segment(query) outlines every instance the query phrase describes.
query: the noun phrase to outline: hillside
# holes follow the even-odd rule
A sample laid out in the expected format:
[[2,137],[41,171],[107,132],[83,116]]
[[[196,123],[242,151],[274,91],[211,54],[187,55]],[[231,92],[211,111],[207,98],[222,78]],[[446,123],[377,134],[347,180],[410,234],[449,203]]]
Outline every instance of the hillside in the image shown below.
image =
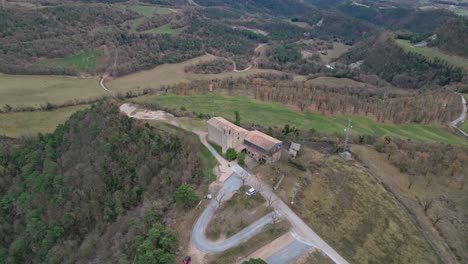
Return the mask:
[[363,61],[360,67],[360,71],[376,75],[396,86],[408,89],[418,89],[424,87],[439,87],[455,83],[466,82],[466,72],[462,68],[455,66],[444,60],[429,58],[419,54],[411,52],[407,52],[395,43],[392,35],[383,33],[379,36],[374,38],[370,38],[342,56],[342,60],[347,63],[353,63],[359,61]]
[[434,42],[429,43],[451,54],[468,57],[468,19],[462,18],[452,19],[439,28],[436,32],[437,36]]
[[[184,136],[172,134],[158,128],[154,129],[120,114],[118,108],[113,103],[99,103],[90,109],[77,112],[63,125],[58,126],[54,133],[17,141],[14,145],[8,142],[0,150],[0,199],[1,203],[0,226],[0,263],[48,263],[131,262],[135,257],[138,263],[173,263],[177,247],[176,234],[163,227],[170,212],[174,207],[173,194],[177,187],[187,183],[197,188],[202,183],[205,164],[200,157],[200,144]],[[154,259],[146,259],[151,253]],[[159,236],[150,235],[157,231]]]

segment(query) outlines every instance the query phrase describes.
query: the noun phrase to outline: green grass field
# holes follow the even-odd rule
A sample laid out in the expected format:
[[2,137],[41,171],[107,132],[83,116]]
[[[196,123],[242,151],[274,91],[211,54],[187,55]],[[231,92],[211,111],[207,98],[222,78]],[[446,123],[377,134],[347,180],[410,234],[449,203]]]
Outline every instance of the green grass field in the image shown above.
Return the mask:
[[30,136],[39,133],[53,132],[58,124],[65,122],[72,114],[79,110],[85,109],[88,105],[81,105],[70,107],[62,108],[52,111],[23,112],[0,114],[0,135],[4,135],[10,137]]
[[399,39],[395,39],[396,43],[399,45],[405,50],[409,52],[414,52],[418,54],[420,54],[431,59],[438,58],[446,61],[456,66],[464,68],[466,70],[468,70],[468,59],[464,58],[460,56],[455,56],[449,55],[435,48],[425,47],[413,47],[409,41],[407,40]]
[[35,63],[32,67],[38,67],[61,68],[75,68],[80,71],[85,71],[94,70],[96,67],[96,61],[99,57],[99,53],[95,52],[82,52],[76,55],[64,58],[42,59]]
[[107,94],[99,85],[99,80],[97,77],[89,78],[85,78],[61,76],[46,76],[24,75],[14,75],[0,74],[0,107],[4,107],[5,103],[11,106],[41,106],[48,102],[57,104],[62,103],[76,99],[85,99],[103,96]]
[[[210,95],[178,96],[173,95],[154,97],[147,97],[139,98],[140,102],[149,103],[155,103],[163,107],[179,109],[182,107],[195,112],[224,117],[231,120],[234,118],[234,112],[239,110],[242,122],[260,124],[265,126],[278,127],[282,127],[286,124],[294,125],[302,129],[314,129],[328,133],[338,133],[342,134],[343,130],[347,123],[348,116],[325,116],[318,113],[307,112],[303,113],[294,110],[284,105],[277,103],[263,102],[246,97],[215,95]],[[403,124],[399,125],[376,122],[368,118],[359,116],[353,116],[353,134],[367,134],[380,136],[385,135],[391,135],[406,139],[422,141],[448,143],[453,144],[468,145],[468,141],[449,132],[441,126],[433,125]]]
[[461,126],[460,124],[460,130],[461,128],[464,132],[468,133],[468,121],[465,121]]
[[161,15],[165,15],[170,14],[176,11],[173,10],[168,8],[158,8],[156,11],[157,14]]
[[155,13],[158,8],[154,6],[140,5],[127,5],[126,8],[136,12],[146,17],[150,17]]

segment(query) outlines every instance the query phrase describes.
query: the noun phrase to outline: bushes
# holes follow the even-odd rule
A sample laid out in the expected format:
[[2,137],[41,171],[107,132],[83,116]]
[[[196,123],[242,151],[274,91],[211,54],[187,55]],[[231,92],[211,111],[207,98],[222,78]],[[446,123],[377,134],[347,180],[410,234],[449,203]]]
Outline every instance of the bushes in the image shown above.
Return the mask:
[[192,186],[185,184],[178,187],[174,194],[174,198],[177,206],[179,207],[190,208],[195,207],[198,201],[198,198]]
[[237,158],[238,164],[242,165],[245,164],[245,156],[246,156],[244,152],[240,152],[237,156]]
[[243,262],[242,264],[265,264],[267,263],[263,260],[258,258],[257,259],[251,258],[248,260]]
[[228,148],[225,154],[225,158],[229,161],[232,161],[236,159],[237,158],[237,154],[235,150],[233,148],[229,148],[229,150]]

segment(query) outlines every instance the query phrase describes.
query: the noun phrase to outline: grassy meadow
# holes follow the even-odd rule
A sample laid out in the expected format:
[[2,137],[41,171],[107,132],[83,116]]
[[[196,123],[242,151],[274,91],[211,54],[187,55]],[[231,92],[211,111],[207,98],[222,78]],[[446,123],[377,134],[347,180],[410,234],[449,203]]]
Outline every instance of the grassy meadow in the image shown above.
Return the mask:
[[106,95],[106,91],[101,88],[99,84],[99,78],[95,77],[90,78],[86,78],[62,76],[48,76],[26,75],[14,75],[0,74],[0,108],[7,104],[11,106],[41,106],[48,102],[57,104],[78,99],[87,99]]
[[127,9],[134,11],[146,17],[150,17],[154,14],[157,9],[158,8],[154,6],[138,5],[126,5]]
[[[315,129],[322,132],[342,134],[344,128],[347,124],[348,116],[326,116],[318,113],[308,112],[301,113],[285,105],[277,103],[259,101],[251,98],[238,96],[227,96],[216,94],[204,95],[181,96],[171,95],[156,97],[143,97],[137,100],[143,103],[154,103],[167,108],[180,109],[182,106],[191,111],[217,116],[221,116],[233,120],[235,111],[239,111],[241,117],[241,121],[245,123],[251,123],[274,127],[282,127],[286,124],[293,125],[301,129]],[[453,144],[468,145],[468,141],[449,132],[441,126],[435,125],[401,124],[378,123],[368,118],[359,116],[353,116],[353,134],[367,134],[380,136],[385,135],[390,135],[406,139],[422,141],[448,143]]]
[[182,82],[187,82],[200,79],[220,79],[230,77],[244,77],[246,76],[264,72],[278,72],[273,70],[252,69],[248,71],[239,73],[235,72],[228,72],[217,74],[202,74],[186,73],[183,69],[187,66],[201,62],[215,59],[218,57],[211,55],[204,55],[179,63],[160,65],[152,69],[141,71],[114,79],[107,82],[107,87],[111,90],[117,92],[124,92],[130,90],[136,90],[148,88],[154,88],[158,89],[162,85],[173,85]]
[[88,71],[96,69],[96,61],[100,55],[96,52],[82,52],[76,55],[64,58],[44,59],[40,60],[33,65],[33,67],[38,67],[59,68],[74,68],[80,71]]
[[51,111],[24,112],[8,113],[0,114],[0,135],[11,137],[30,136],[39,133],[53,132],[58,125],[65,122],[75,112],[86,108],[88,105],[79,105],[81,106],[66,107]]
[[396,43],[402,47],[405,51],[412,52],[422,55],[430,59],[438,58],[442,60],[446,61],[454,65],[462,68],[468,71],[468,59],[460,56],[456,56],[447,54],[435,48],[427,47],[413,47],[411,43],[407,40],[399,39],[395,39]]

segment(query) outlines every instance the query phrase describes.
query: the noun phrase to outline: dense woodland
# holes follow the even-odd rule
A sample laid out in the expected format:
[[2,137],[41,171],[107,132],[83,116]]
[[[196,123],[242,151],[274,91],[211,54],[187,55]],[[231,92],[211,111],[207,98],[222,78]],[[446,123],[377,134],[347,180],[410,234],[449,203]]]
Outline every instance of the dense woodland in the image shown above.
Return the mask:
[[295,106],[302,111],[314,111],[329,115],[348,114],[352,113],[366,116],[381,122],[407,123],[411,122],[424,124],[431,123],[443,123],[453,119],[459,115],[461,108],[459,96],[447,91],[430,91],[423,93],[395,94],[371,87],[365,88],[341,87],[331,87],[323,85],[315,85],[305,82],[296,82],[289,80],[287,76],[269,76],[265,78],[257,78],[253,77],[207,81],[199,81],[188,83],[181,83],[167,89],[177,94],[203,93],[207,91],[211,83],[215,89],[220,89],[236,92],[248,93],[258,100],[272,101]]
[[385,34],[381,34],[357,45],[354,49],[342,56],[342,60],[346,63],[361,61],[364,63],[360,66],[360,70],[366,73],[375,74],[396,86],[409,89],[415,89],[423,87],[434,87],[443,86],[454,83],[466,82],[466,72],[461,68],[452,65],[447,62],[436,59],[429,59],[419,54],[406,52],[394,42],[392,36]]
[[184,70],[186,72],[201,74],[215,74],[233,70],[233,64],[231,61],[224,59],[214,59],[212,60],[199,62],[199,63],[185,67]]
[[[207,53],[235,60],[240,69],[249,65],[256,46],[267,42],[279,55],[268,61],[264,61],[259,67],[275,69],[306,75],[321,73],[325,71],[318,61],[299,59],[293,43],[303,40],[318,39],[358,45],[355,54],[369,50],[371,55],[374,49],[366,44],[383,30],[403,30],[413,38],[421,38],[438,31],[440,37],[435,45],[455,54],[463,54],[463,34],[466,30],[466,20],[455,19],[452,13],[438,10],[415,11],[406,7],[390,8],[379,8],[382,3],[366,7],[348,4],[341,1],[319,1],[271,0],[251,0],[240,3],[222,0],[202,0],[197,2],[205,8],[188,8],[185,1],[145,0],[145,3],[180,7],[177,13],[145,17],[136,12],[124,7],[122,0],[84,0],[80,1],[42,0],[44,8],[30,9],[12,5],[0,10],[0,72],[28,74],[57,74],[76,75],[81,73],[75,68],[67,66],[52,66],[40,62],[47,58],[65,58],[85,52],[95,52],[99,55],[96,68],[88,71],[93,74],[108,72],[115,76],[119,76],[165,63],[179,62]],[[399,64],[403,55],[382,58],[383,54],[377,61],[389,61],[381,65],[375,65],[367,60],[362,71],[374,73],[400,87],[411,88],[420,87],[430,82],[442,85],[460,81],[458,69],[449,69],[440,62],[421,62],[421,58],[410,58],[411,63],[408,67],[396,68],[382,66]],[[150,30],[166,25],[178,32],[174,34],[153,34]],[[414,77],[412,73],[419,75],[419,71],[431,72],[421,77]],[[439,74],[449,72],[450,77],[440,78]],[[301,27],[286,21],[303,22]],[[397,55],[397,51],[392,50],[391,55]],[[289,61],[281,60],[281,55]],[[260,30],[267,34],[254,32]],[[351,56],[355,60],[360,56]],[[460,32],[455,34],[447,32]],[[346,60],[351,63],[356,61]]]
[[[178,186],[185,184],[199,185],[203,177],[204,166],[199,157],[200,146],[184,137],[172,135],[121,115],[117,106],[111,103],[99,103],[90,109],[76,113],[63,125],[59,125],[54,133],[16,141],[2,140],[0,151],[0,263],[84,263],[94,262],[105,263],[129,263],[136,259],[136,263],[173,263],[177,243],[175,235],[164,227],[165,213],[175,206],[172,196]],[[147,204],[144,211],[141,207],[143,203]],[[147,260],[148,255],[155,257]]]
[[452,54],[461,56],[468,57],[468,19],[460,18],[455,19],[450,20],[436,31],[436,38],[433,42],[429,43],[447,52]]

